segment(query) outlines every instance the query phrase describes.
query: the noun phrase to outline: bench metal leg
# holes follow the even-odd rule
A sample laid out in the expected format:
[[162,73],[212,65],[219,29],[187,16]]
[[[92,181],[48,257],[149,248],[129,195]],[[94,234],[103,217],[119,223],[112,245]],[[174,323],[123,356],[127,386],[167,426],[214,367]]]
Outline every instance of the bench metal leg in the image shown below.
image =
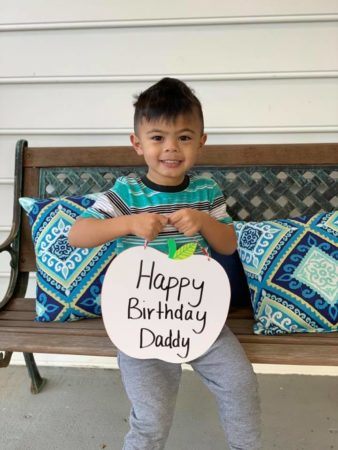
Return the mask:
[[34,356],[32,353],[23,353],[28,371],[31,379],[31,390],[32,394],[38,394],[42,389],[46,383],[47,380],[41,377],[35,361]]
[[12,356],[12,352],[6,351],[4,353],[0,352],[0,368],[8,367],[9,364]]

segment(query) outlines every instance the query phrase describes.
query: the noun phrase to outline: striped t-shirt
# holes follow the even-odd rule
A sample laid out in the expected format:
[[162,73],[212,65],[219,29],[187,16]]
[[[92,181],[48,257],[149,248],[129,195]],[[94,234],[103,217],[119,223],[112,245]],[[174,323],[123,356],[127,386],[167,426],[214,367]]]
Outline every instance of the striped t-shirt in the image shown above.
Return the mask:
[[[218,221],[231,224],[232,220],[227,213],[225,200],[221,190],[214,180],[200,176],[186,176],[183,182],[178,186],[164,186],[155,184],[147,178],[129,175],[118,178],[112,188],[98,197],[94,204],[83,213],[80,217],[102,219],[118,217],[124,215],[144,213],[157,213],[163,215],[168,215],[183,208],[192,208],[207,213]],[[168,254],[168,239],[175,239],[178,248],[189,242],[197,242],[196,254],[202,254],[202,247],[208,249],[207,243],[200,234],[192,237],[186,237],[171,225],[167,224],[154,241],[150,241],[148,245]],[[118,253],[130,247],[144,245],[144,240],[134,235],[127,235],[117,239],[116,252]]]

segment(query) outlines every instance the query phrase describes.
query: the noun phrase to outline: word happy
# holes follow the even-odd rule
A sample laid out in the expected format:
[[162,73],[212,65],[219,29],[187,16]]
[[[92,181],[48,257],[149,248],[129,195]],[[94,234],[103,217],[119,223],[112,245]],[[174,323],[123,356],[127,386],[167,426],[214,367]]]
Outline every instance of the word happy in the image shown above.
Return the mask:
[[[185,277],[166,276],[161,273],[156,273],[155,260],[148,269],[144,268],[144,261],[141,259],[140,263],[136,286],[137,289],[157,290],[160,294],[160,298],[153,307],[145,306],[146,300],[135,297],[130,297],[128,301],[128,319],[133,320],[141,319],[146,320],[158,319],[160,320],[191,321],[199,324],[191,330],[196,334],[200,334],[205,330],[207,315],[207,311],[202,311],[197,308],[201,305],[204,289],[204,281],[200,282],[196,280]],[[160,347],[174,348],[178,351],[177,355],[181,358],[187,358],[190,348],[190,337],[184,337],[181,330],[168,329],[167,335],[157,334],[149,328],[144,327],[140,329],[140,337],[139,344],[140,348],[146,348],[151,346]],[[181,354],[180,348],[184,350],[184,354]],[[173,302],[175,302],[175,307],[171,307]],[[183,302],[188,297],[188,301]]]
[[154,289],[158,289],[163,291],[167,294],[165,300],[168,301],[171,293],[176,291],[176,297],[177,301],[180,301],[182,292],[184,289],[190,286],[199,293],[199,297],[197,303],[193,304],[188,302],[190,306],[198,307],[201,302],[204,288],[204,281],[197,287],[195,279],[191,280],[185,277],[178,278],[171,276],[167,279],[164,275],[160,273],[156,275],[154,273],[155,266],[155,262],[152,263],[150,274],[143,274],[143,260],[141,260],[140,269],[138,280],[136,287],[138,289],[143,278],[147,279],[149,284],[148,285],[149,290]]

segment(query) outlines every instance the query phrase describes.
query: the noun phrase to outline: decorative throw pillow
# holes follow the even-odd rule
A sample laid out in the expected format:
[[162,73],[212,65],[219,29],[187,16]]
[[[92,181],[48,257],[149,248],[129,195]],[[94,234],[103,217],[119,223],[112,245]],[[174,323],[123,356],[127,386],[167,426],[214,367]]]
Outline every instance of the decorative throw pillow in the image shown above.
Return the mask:
[[115,242],[111,242],[94,248],[76,248],[69,245],[68,240],[68,232],[78,216],[86,209],[93,204],[97,195],[93,195],[46,199],[22,198],[19,201],[29,217],[36,257],[37,272],[36,321],[42,322],[55,321],[70,321],[101,316],[101,304],[100,300],[101,288],[105,272],[114,256]]
[[338,227],[338,212],[319,213],[310,217],[304,217],[256,222],[235,222],[239,253],[248,281],[255,318],[254,333],[270,335],[299,332],[333,332],[338,330],[338,251],[337,247]]

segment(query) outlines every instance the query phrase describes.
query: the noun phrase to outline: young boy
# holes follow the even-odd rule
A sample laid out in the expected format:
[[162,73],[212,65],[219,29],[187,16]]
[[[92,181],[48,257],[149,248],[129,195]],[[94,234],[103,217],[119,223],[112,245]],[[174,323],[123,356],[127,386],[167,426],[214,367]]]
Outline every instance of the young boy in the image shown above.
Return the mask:
[[[201,103],[186,84],[176,79],[165,78],[141,93],[135,104],[134,131],[129,138],[138,155],[143,155],[148,169],[145,177],[129,176],[119,178],[109,191],[101,195],[95,203],[73,226],[69,235],[70,245],[81,247],[93,247],[112,240],[117,240],[116,252],[118,253],[131,246],[147,244],[167,253],[167,238],[174,238],[179,246],[196,239],[198,243],[197,250],[210,246],[219,253],[230,254],[236,250],[236,237],[231,220],[226,211],[226,204],[220,188],[213,180],[201,177],[190,177],[187,173],[194,164],[206,141]],[[261,450],[259,423],[260,417],[256,377],[242,347],[226,325],[217,340],[205,354],[190,363],[216,398],[221,421],[230,450]],[[171,426],[181,374],[181,365],[155,359],[139,360],[119,352],[118,361],[124,386],[131,403],[130,429],[125,438],[123,450],[163,450]]]

